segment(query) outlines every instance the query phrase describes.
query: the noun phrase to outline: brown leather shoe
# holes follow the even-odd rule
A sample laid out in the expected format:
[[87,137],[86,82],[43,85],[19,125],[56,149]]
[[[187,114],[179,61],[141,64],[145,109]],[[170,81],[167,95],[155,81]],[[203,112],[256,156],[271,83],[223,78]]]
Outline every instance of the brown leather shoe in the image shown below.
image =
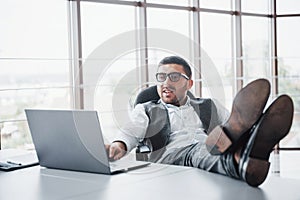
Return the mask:
[[246,133],[248,133],[251,128],[258,120],[262,114],[270,93],[270,84],[268,80],[264,79],[257,79],[247,85],[238,92],[234,99],[231,114],[229,118],[225,124],[218,126],[210,132],[206,141],[206,146],[208,150],[211,154],[216,155],[223,154],[231,149],[233,150],[238,140]]
[[275,100],[263,115],[254,129],[248,142],[242,151],[241,157],[239,161],[239,171],[240,177],[250,185],[256,187],[263,183],[266,178],[268,174],[270,163],[268,162],[269,158],[274,146],[282,139],[287,135],[289,131],[292,124],[293,116],[294,109],[292,99],[286,95],[282,95]]

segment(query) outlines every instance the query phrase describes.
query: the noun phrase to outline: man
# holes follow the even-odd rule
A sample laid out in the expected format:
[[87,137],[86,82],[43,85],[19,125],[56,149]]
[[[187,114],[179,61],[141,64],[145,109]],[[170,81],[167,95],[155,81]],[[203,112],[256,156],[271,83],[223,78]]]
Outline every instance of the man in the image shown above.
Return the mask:
[[250,186],[257,186],[264,182],[269,170],[269,164],[268,160],[273,148],[281,139],[287,135],[291,126],[293,115],[293,104],[291,98],[286,95],[279,96],[263,113],[270,91],[270,83],[264,79],[255,80],[239,91],[234,100],[230,115],[220,104],[210,99],[192,99],[186,94],[193,85],[191,68],[185,60],[176,56],[171,56],[163,59],[159,64],[156,76],[158,82],[157,89],[160,100],[155,102],[147,102],[136,106],[132,113],[132,120],[119,134],[113,143],[106,145],[111,159],[119,159],[128,153],[145,137],[150,139],[150,147],[153,152],[150,161],[154,162],[195,167],[246,181]]

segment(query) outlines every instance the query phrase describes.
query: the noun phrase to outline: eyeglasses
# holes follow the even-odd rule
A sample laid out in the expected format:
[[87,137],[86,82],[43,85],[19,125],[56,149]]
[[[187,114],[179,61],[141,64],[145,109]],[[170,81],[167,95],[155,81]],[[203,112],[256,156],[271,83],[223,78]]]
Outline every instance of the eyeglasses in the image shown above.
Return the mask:
[[168,74],[166,73],[156,73],[156,80],[159,82],[164,82],[167,78],[168,76],[169,78],[172,82],[177,82],[179,81],[181,77],[183,77],[188,80],[189,80],[189,77],[187,75],[177,72],[172,72]]

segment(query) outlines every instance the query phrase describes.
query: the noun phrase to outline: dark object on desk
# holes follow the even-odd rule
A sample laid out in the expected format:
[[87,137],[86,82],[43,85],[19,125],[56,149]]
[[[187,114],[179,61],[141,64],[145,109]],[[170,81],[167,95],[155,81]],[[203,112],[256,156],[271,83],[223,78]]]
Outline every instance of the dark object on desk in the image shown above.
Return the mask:
[[0,162],[0,171],[11,171],[15,170],[29,167],[38,165],[39,163],[37,162],[29,164],[25,164],[17,163],[8,162],[4,163],[5,162]]
[[17,156],[10,157],[4,160],[1,160],[0,163],[0,171],[11,171],[15,170],[29,167],[39,165],[37,157],[35,153],[27,153],[29,154],[25,154]]

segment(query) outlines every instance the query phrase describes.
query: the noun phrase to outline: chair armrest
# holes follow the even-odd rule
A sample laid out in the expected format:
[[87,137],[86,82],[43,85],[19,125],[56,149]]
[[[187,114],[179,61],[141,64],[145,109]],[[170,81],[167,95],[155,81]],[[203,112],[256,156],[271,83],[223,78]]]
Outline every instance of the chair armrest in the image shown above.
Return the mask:
[[141,161],[148,161],[149,157],[148,159],[148,154],[152,152],[151,151],[150,147],[142,142],[140,142],[136,148],[136,160]]

